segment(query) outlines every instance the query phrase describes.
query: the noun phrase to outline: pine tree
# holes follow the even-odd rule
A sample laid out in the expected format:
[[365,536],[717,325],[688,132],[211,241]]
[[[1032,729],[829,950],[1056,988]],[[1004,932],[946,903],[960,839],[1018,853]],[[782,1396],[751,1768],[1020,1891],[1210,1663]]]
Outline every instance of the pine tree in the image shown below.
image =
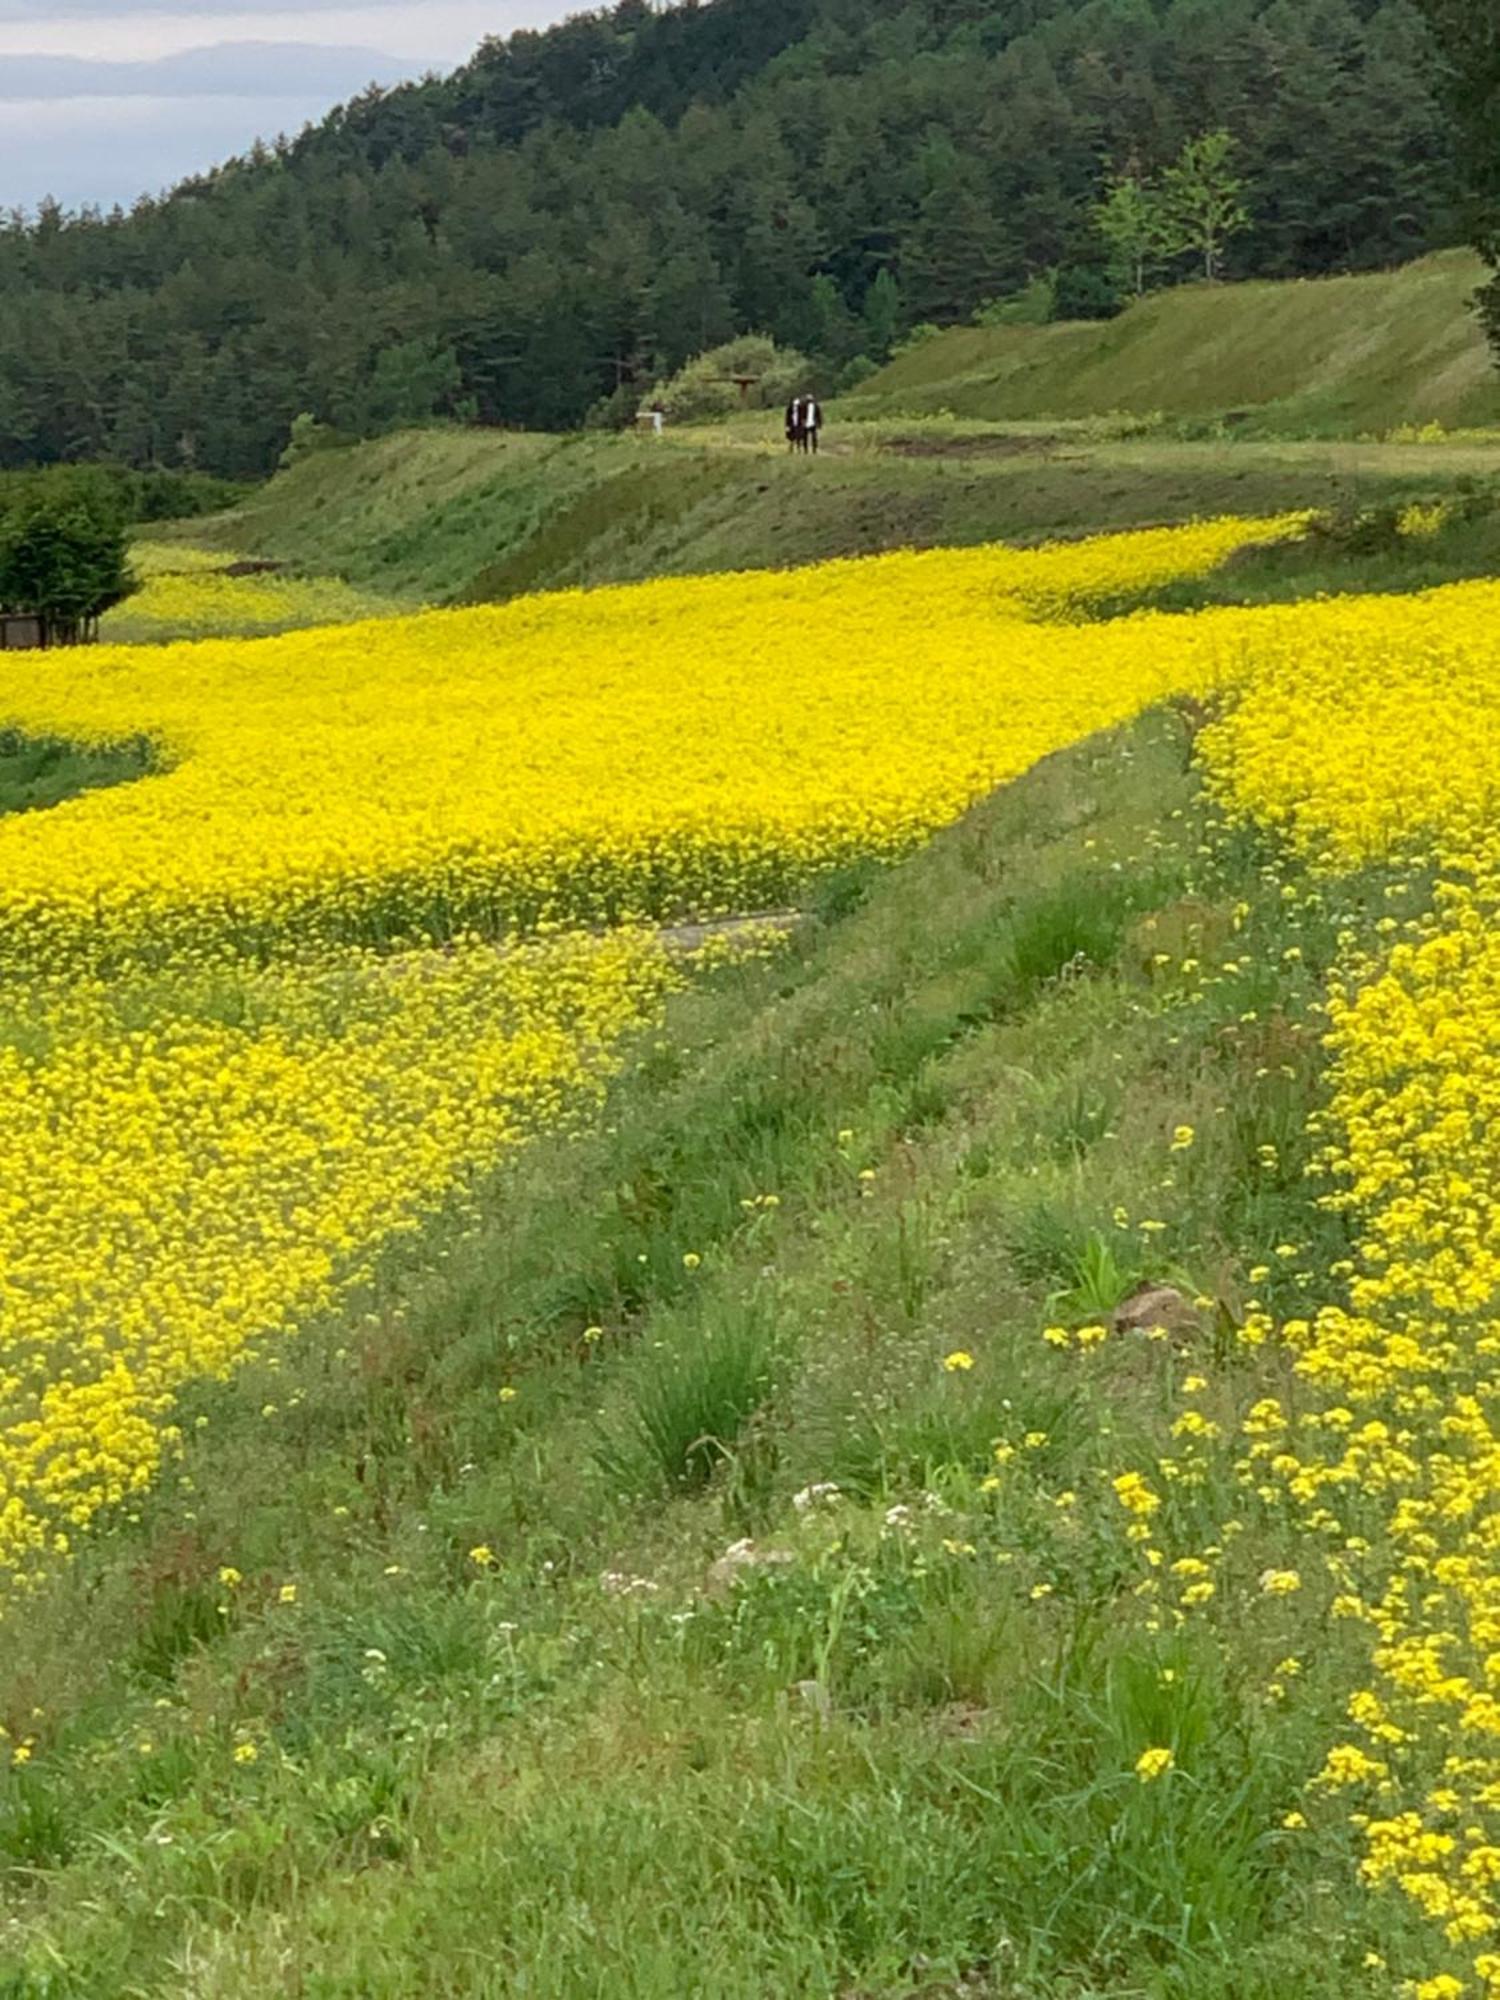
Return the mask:
[[865,295],[862,308],[866,350],[872,358],[883,361],[888,358],[894,346],[903,316],[902,293],[898,282],[889,268],[881,268]]
[[[1422,0],[1452,50],[1452,111],[1438,112],[1436,44],[1408,0],[713,0],[713,6],[629,0],[547,31],[493,41],[455,76],[363,96],[312,130],[125,213],[0,218],[0,466],[104,455],[251,477],[273,468],[295,415],[308,409],[355,436],[435,410],[488,423],[572,428],[596,402],[746,328],[821,347],[833,363],[880,356],[913,320],[952,321],[1052,270],[1072,311],[1105,304],[1101,216],[1128,289],[1150,279],[1128,191],[1100,187],[1100,161],[1169,160],[1193,133],[1235,133],[1239,150],[1217,178],[1193,149],[1177,167],[1178,236],[1207,271],[1277,276],[1372,267],[1452,241],[1458,191],[1444,124],[1469,135],[1474,234],[1500,262],[1500,150],[1493,6],[1474,0]],[[1234,233],[1243,208],[1254,207],[1255,232]],[[1500,283],[1490,309],[1500,344]]]
[[974,165],[946,145],[939,150],[930,175],[930,187],[913,226],[903,242],[903,280],[911,312],[919,320],[944,324],[966,319],[981,302],[995,294],[1002,266],[1000,224]]

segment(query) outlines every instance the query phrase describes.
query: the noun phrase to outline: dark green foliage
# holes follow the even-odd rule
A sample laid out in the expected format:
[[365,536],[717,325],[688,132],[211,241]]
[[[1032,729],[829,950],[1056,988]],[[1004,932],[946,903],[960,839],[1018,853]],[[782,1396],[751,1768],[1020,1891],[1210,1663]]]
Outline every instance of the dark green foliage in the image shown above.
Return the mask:
[[39,500],[0,519],[0,608],[42,618],[58,636],[68,639],[83,635],[103,613],[126,597],[132,586],[124,527],[109,511],[93,511],[83,501],[64,498]]
[[81,506],[91,513],[128,525],[183,519],[218,512],[244,497],[245,489],[240,483],[189,470],[137,469],[109,462],[45,466],[34,470],[0,472],[0,518],[42,504],[59,508]]
[[1123,302],[1118,285],[1110,272],[1100,264],[1079,263],[1064,266],[1058,272],[1053,290],[1052,317],[1058,320],[1092,320],[1113,318],[1120,310]]
[[1482,254],[1498,273],[1479,295],[1478,308],[1493,347],[1500,358],[1500,15],[1482,0],[1416,0],[1430,24],[1442,54],[1442,83],[1457,124],[1461,170],[1473,239]]
[[669,376],[692,354],[749,328],[810,352],[831,382],[866,357],[880,362],[915,323],[957,320],[1055,270],[1066,311],[1107,311],[1090,217],[1105,185],[1123,172],[1159,173],[1196,133],[1228,131],[1255,225],[1230,245],[1225,275],[1285,276],[1380,266],[1453,240],[1458,195],[1427,32],[1410,0],[1092,0],[725,0],[654,11],[638,0],[488,45],[452,78],[364,96],[304,135],[120,214],[0,221],[0,466],[100,456],[249,476],[271,469],[299,412],[356,436],[435,418],[569,430],[615,395]]

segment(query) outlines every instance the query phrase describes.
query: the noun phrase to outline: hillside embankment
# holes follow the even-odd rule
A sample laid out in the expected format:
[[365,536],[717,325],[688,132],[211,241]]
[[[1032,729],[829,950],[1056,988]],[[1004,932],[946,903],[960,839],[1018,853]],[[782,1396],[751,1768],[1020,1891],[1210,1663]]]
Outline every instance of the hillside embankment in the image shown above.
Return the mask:
[[[916,418],[835,427],[823,459],[789,462],[764,418],[655,442],[426,432],[309,458],[237,509],[154,542],[154,603],[228,643],[23,657],[6,670],[0,1043],[14,1115],[0,1186],[9,1341],[1,1456],[13,1597],[0,1667],[0,2000],[438,2000],[805,1996],[805,2000],[1500,2000],[1493,1737],[1496,1187],[1495,588],[1142,619],[1120,613],[1390,589],[1500,571],[1489,443],[1204,442],[1063,419],[1008,425]],[[979,541],[1279,503],[1327,511],[1028,553],[994,549],[346,625],[243,644],[300,585],[312,624],[336,587],[389,609],[678,569],[797,564],[895,541]],[[693,978],[648,929],[593,930],[617,912],[706,918],[722,954]],[[711,919],[777,902],[801,913],[764,955]],[[224,576],[230,549],[300,569]]]
[[1500,423],[1500,383],[1467,302],[1481,268],[1468,253],[1448,252],[1392,272],[1348,279],[1172,289],[1146,299],[1116,320],[1030,328],[953,328],[903,355],[834,409],[820,458],[788,458],[775,412],[651,436],[426,429],[311,454],[225,513],[148,532],[201,548],[274,559],[298,575],[340,577],[358,590],[411,605],[501,601],[527,592],[697,573],[790,566],[899,548],[1037,542],[1115,529],[1312,507],[1349,522],[1372,510],[1469,495],[1489,484],[1500,458],[1486,427]]
[[1475,256],[1452,250],[1388,272],[1320,280],[1181,287],[1150,295],[1115,320],[1036,327],[953,328],[907,351],[863,386],[850,411],[886,416],[940,412],[989,421],[1083,418],[1107,412],[1213,422],[1250,436],[1348,436],[1437,423],[1450,429],[1500,420],[1500,393],[1483,335],[1468,303],[1484,272]]
[[408,433],[319,455],[284,473],[231,512],[166,529],[174,543],[278,559],[299,575],[341,577],[360,591],[409,604],[498,602],[533,591],[745,569],[778,568],[905,547],[965,546],[1000,540],[1026,545],[1099,531],[1313,507],[1341,518],[1482,491],[1500,465],[1496,447],[1482,441],[1391,444],[1331,441],[1217,443],[1156,437],[1092,436],[1078,426],[1005,427],[919,422],[833,427],[829,448],[817,462],[785,457],[764,419],[665,441],[438,431]]
[[[1196,1311],[1171,1345],[1131,1336],[1059,1350],[1040,1336],[1050,1321],[1102,1332],[1133,1287],[1184,1261],[1234,1274],[1315,1226],[1298,1179],[1317,1070],[1301,1022],[1332,940],[1289,916],[1253,848],[1200,860],[1205,833],[1181,723],[1165,714],[1057,756],[894,873],[837,879],[785,950],[686,995],[622,1080],[598,1129],[517,1155],[474,1216],[396,1265],[367,1315],[285,1347],[193,1401],[181,1466],[11,1630],[0,1708],[26,1762],[0,1776],[0,1867],[15,1884],[7,1991],[22,2000],[177,1994],[184,1965],[205,2000],[316,1990],[334,2000],[594,1993],[601,1958],[619,1995],[1120,1996],[1152,1991],[1204,2000],[1311,2000],[1330,1964],[1350,2000],[1377,2000],[1349,1830],[1325,1811],[1316,1839],[1280,1831],[1337,1718],[1352,1639],[1313,1655],[1288,1712],[1269,1715],[1262,1685],[1295,1642],[1287,1618],[1260,1616],[1227,1667],[1209,1621],[1150,1635],[1111,1480],[1165,1452],[1195,1366],[1217,1379],[1222,1328]],[[1223,955],[1235,908],[1257,955],[1298,947],[1273,1030],[1244,1026],[1257,975],[1200,987],[1162,954]],[[1235,1549],[1236,1579],[1282,1561],[1274,1524]],[[1171,1216],[1172,1250],[1110,1216]],[[1237,1501],[1218,1474],[1199,1511],[1216,1523]],[[1275,1143],[1283,1164],[1250,1187],[1246,1163]]]

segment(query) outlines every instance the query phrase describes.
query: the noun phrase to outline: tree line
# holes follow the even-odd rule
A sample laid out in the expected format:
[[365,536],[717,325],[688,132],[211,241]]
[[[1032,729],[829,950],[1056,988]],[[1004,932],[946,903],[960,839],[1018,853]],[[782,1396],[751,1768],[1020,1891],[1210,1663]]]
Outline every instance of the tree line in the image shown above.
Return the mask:
[[1471,239],[1494,274],[1478,295],[1476,305],[1497,358],[1500,362],[1500,12],[1486,0],[1417,0],[1436,40],[1440,61],[1439,78],[1443,99],[1453,113],[1465,224]]
[[[1110,313],[1144,283],[1196,276],[1280,277],[1379,267],[1458,239],[1461,193],[1433,34],[1415,0],[724,0],[657,11],[640,0],[491,44],[452,77],[364,96],[315,127],[120,214],[42,212],[0,223],[0,466],[94,457],[248,477],[270,470],[300,412],[354,436],[433,418],[562,429],[623,413],[692,355],[751,329],[811,355],[825,390],[860,378],[918,325],[960,322],[1046,279],[1059,314]],[[1207,242],[1184,221],[1193,179],[1223,208]]]

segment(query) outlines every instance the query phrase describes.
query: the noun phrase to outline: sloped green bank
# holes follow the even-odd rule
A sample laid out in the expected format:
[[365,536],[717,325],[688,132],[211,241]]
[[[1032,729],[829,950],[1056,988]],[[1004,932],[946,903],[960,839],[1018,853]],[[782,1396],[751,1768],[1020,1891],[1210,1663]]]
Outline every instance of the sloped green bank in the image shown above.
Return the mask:
[[1224,443],[1057,432],[1020,432],[942,423],[834,424],[820,459],[789,459],[766,419],[665,440],[589,436],[567,439],[468,431],[422,431],[313,455],[228,513],[163,529],[168,540],[277,560],[301,577],[336,577],[404,604],[497,601],[535,590],[635,581],[657,576],[788,566],[903,547],[937,547],[1003,540],[1026,544],[1107,530],[1318,507],[1340,514],[1464,492],[1495,479],[1495,449],[1482,444],[1407,445]]
[[1500,421],[1500,392],[1487,344],[1468,303],[1484,273],[1477,257],[1453,250],[1389,272],[1292,282],[1178,287],[1153,294],[1114,320],[1041,327],[955,328],[907,352],[864,385],[850,407],[890,416],[947,410],[961,417],[995,420],[1067,419],[1116,412],[1183,418],[1227,418],[1256,435],[1346,436],[1437,423],[1452,428]]

